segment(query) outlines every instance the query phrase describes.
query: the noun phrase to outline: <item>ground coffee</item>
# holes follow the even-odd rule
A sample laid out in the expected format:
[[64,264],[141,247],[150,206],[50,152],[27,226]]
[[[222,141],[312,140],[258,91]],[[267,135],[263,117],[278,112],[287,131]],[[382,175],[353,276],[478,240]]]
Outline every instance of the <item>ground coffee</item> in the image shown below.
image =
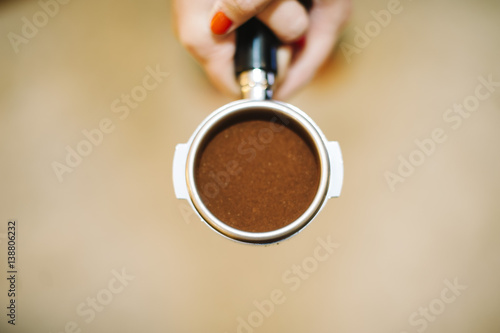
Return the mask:
[[220,220],[228,225],[240,230],[252,232],[263,232],[276,230],[289,224],[302,215],[310,205],[314,198],[318,188],[320,175],[318,157],[316,151],[306,137],[291,120],[283,120],[275,116],[271,119],[242,119],[219,128],[203,145],[195,163],[195,184],[205,206]]

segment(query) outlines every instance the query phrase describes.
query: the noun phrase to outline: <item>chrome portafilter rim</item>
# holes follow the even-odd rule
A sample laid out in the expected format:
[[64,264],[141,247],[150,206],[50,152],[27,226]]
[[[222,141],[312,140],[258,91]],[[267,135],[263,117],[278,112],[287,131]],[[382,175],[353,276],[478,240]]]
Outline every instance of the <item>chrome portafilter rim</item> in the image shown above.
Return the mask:
[[[240,242],[262,244],[273,243],[287,238],[301,231],[317,214],[326,200],[329,185],[330,171],[328,152],[326,148],[326,139],[316,124],[303,112],[299,109],[286,103],[271,101],[240,100],[226,105],[213,112],[199,127],[195,133],[189,148],[186,164],[186,182],[189,198],[197,212],[208,225],[218,232],[226,237]],[[195,171],[197,158],[203,149],[203,144],[212,133],[223,123],[234,117],[257,112],[262,113],[268,113],[280,117],[284,117],[291,120],[303,130],[313,144],[318,160],[320,177],[316,195],[307,209],[299,218],[283,227],[275,230],[263,232],[251,232],[238,229],[231,226],[218,219],[206,206],[203,202],[196,184]]]

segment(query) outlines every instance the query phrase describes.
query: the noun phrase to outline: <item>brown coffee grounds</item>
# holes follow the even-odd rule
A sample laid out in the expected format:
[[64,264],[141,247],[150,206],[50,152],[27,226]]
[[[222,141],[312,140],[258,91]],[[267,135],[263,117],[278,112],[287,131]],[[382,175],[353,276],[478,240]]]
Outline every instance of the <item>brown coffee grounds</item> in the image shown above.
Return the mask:
[[258,119],[242,120],[225,126],[208,141],[198,157],[195,169],[195,183],[204,204],[217,218],[226,224],[240,230],[252,232],[264,232],[279,229],[291,223],[301,216],[310,205],[316,194],[319,182],[319,165],[316,153],[293,126],[285,126],[274,117],[273,121]]

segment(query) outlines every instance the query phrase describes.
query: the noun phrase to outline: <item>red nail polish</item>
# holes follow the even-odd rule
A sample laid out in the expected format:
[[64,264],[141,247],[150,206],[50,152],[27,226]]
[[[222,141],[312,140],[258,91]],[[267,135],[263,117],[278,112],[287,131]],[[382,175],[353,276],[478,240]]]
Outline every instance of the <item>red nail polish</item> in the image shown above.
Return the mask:
[[233,22],[222,12],[219,11],[213,16],[210,27],[213,33],[219,35],[225,34],[231,26]]

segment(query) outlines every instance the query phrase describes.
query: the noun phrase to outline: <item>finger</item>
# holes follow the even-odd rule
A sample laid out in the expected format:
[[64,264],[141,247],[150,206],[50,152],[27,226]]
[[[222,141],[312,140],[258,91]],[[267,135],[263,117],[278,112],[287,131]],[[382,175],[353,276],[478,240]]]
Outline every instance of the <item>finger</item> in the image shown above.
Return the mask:
[[206,23],[206,15],[211,9],[211,4],[207,2],[196,3],[192,1],[179,0],[174,2],[175,19],[174,23],[175,30],[180,42],[200,64],[204,69],[208,78],[217,89],[232,97],[237,97],[239,94],[239,89],[235,80],[233,71],[234,71],[233,59],[235,47],[234,42],[234,33],[224,37],[213,35]]
[[260,13],[257,16],[260,20],[268,26],[282,42],[287,43],[292,42],[303,36],[309,25],[309,18],[306,9],[297,0],[282,0],[272,2]]
[[310,25],[305,37],[305,43],[304,47],[296,56],[288,71],[287,75],[282,84],[275,93],[275,96],[280,99],[285,99],[298,89],[310,81],[331,53],[336,41],[341,28],[345,22],[350,12],[351,4],[350,0],[332,0],[330,1],[318,1],[311,10],[310,15]]
[[255,0],[251,1],[247,0],[218,0],[211,11],[211,18],[210,27],[213,33],[217,35],[225,35],[235,30],[239,26],[265,9],[272,0]]
[[217,44],[217,48],[214,48],[210,54],[204,58],[201,62],[206,72],[208,77],[215,87],[227,95],[234,97],[238,97],[240,94],[240,89],[234,74],[234,64],[233,59],[235,51],[235,34],[232,33]]
[[277,71],[277,75],[275,83],[275,88],[279,87],[279,86],[283,81],[285,78],[287,74],[289,65],[291,61],[292,55],[292,47],[289,45],[283,45],[278,48],[277,53],[277,64],[278,66]]
[[194,7],[194,1],[187,1],[177,0],[173,2],[174,6],[174,28],[179,40],[184,47],[199,61],[204,59],[212,48],[216,46],[217,39],[213,37],[207,25],[206,27],[206,16],[210,9],[210,4],[203,2]]

